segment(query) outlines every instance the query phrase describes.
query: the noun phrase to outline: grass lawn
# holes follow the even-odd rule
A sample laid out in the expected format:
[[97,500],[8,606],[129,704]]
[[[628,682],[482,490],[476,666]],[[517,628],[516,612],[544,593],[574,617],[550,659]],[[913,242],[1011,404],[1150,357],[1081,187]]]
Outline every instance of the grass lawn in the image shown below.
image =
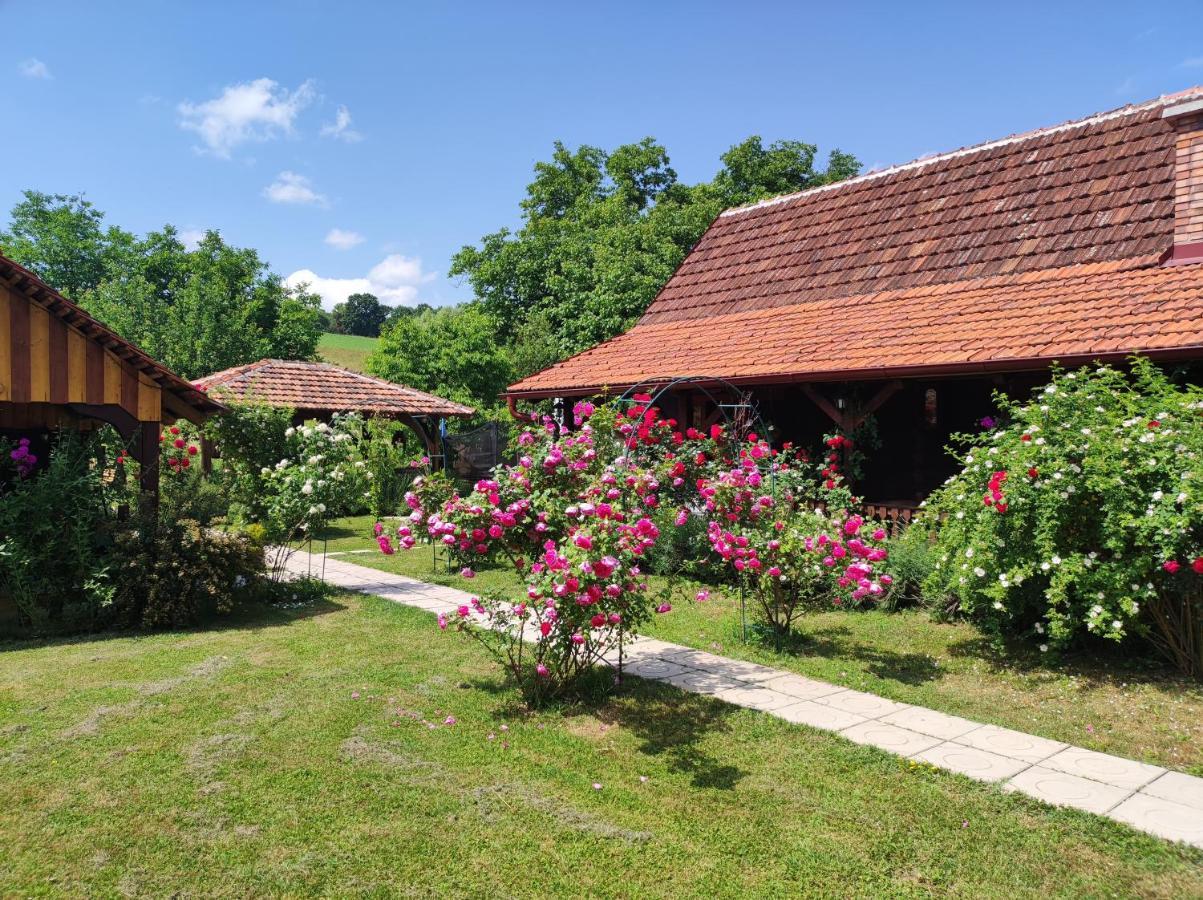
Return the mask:
[[430,615],[377,598],[344,595],[297,610],[250,610],[212,630],[0,645],[0,896],[329,895],[711,897],[775,896],[1178,897],[1203,895],[1203,856],[1087,814],[1056,809],[757,713],[635,678],[610,700],[531,713],[520,709],[479,646],[433,629]]
[[[671,613],[656,617],[648,632],[656,637],[774,666],[906,702],[1196,774],[1203,775],[1203,685],[1179,678],[1153,662],[1119,657],[1071,659],[1054,662],[1033,651],[1016,659],[999,657],[971,624],[935,624],[924,611],[913,610],[896,613],[835,611],[807,616],[801,623],[799,639],[778,652],[771,642],[742,642],[737,598],[718,590],[707,604],[692,603],[695,587],[682,588]],[[518,583],[512,572],[501,568],[481,570],[471,582],[446,572],[445,564],[433,573],[429,546],[385,557],[377,552],[346,556],[349,561],[478,592],[513,589]],[[372,518],[340,519],[331,533],[330,550],[376,548],[370,537]]]
[[362,372],[366,358],[375,348],[378,338],[328,333],[323,333],[318,344],[318,353],[321,359],[344,368]]

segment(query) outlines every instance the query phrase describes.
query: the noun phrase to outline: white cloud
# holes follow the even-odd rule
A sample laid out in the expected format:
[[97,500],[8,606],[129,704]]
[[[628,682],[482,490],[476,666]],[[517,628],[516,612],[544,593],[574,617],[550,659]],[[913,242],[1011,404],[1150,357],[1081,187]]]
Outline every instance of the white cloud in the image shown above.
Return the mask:
[[345,250],[350,249],[365,241],[364,236],[352,230],[346,230],[338,228],[333,228],[328,233],[324,239],[325,244],[340,250]]
[[336,118],[334,122],[323,125],[320,132],[322,136],[336,138],[350,143],[357,142],[363,139],[363,135],[351,128],[352,120],[351,114],[345,105],[340,105],[336,113]]
[[308,269],[297,270],[284,279],[285,286],[293,287],[307,283],[309,290],[322,296],[324,306],[329,310],[355,293],[371,293],[388,305],[415,305],[418,301],[419,287],[438,278],[436,273],[424,272],[420,258],[391,254],[373,267],[364,277],[348,278],[325,278]]
[[221,158],[229,158],[233,149],[246,141],[263,141],[292,133],[296,117],[314,98],[315,92],[311,81],[306,81],[293,91],[282,88],[272,79],[260,78],[253,81],[227,86],[219,96],[198,104],[185,101],[178,106],[181,128],[199,134],[208,151]]
[[19,63],[18,67],[20,74],[27,78],[48,80],[53,77],[45,63],[35,58],[30,58]]
[[278,175],[276,180],[264,189],[263,194],[269,201],[275,203],[326,206],[327,198],[314,190],[310,181],[307,177],[290,171],[283,171]]
[[180,241],[184,244],[185,248],[190,251],[195,250],[206,235],[206,231],[202,229],[187,228],[180,231],[178,236]]

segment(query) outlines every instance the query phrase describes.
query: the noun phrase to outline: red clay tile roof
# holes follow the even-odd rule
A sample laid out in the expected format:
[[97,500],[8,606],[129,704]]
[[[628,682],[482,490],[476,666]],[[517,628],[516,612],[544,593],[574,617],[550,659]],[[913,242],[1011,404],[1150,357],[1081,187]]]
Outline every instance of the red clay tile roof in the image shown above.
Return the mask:
[[1162,117],[1164,107],[1203,93],[1199,87],[1180,94],[725,212],[718,217],[630,332],[510,386],[513,394],[546,395],[697,374],[735,379],[780,376],[807,378],[883,377],[904,369],[1047,361],[1099,354],[1203,347],[1203,265],[1161,270],[1157,264],[1174,243],[1174,130]]
[[588,393],[683,375],[709,376],[736,382],[851,379],[938,372],[1027,368],[1054,360],[1110,359],[1139,350],[1155,356],[1203,354],[1203,265],[1149,266],[1134,261],[1115,261],[905,289],[683,321],[639,324],[629,332],[524,380],[511,389],[515,394],[546,395],[565,386]]
[[219,397],[240,401],[254,401],[301,410],[341,411],[357,411],[370,414],[451,417],[467,417],[475,413],[472,408],[406,386],[385,381],[325,363],[268,359],[228,369],[194,381],[194,385]]

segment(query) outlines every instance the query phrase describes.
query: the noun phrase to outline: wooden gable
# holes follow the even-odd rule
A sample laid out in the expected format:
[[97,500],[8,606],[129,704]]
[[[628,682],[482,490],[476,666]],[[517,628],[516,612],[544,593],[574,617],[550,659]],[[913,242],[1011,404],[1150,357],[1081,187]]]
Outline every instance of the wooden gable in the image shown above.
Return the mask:
[[162,418],[162,392],[159,385],[96,340],[90,338],[36,301],[0,283],[0,402],[19,404],[75,404],[119,406],[138,422],[159,422]]

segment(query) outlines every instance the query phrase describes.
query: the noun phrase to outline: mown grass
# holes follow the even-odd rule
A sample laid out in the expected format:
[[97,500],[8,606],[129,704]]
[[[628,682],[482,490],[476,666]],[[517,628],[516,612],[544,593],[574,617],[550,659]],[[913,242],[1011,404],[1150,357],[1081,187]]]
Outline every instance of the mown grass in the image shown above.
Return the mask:
[[318,343],[318,353],[320,358],[335,365],[360,372],[364,371],[364,363],[376,346],[378,339],[374,338],[330,333],[323,333]]
[[[794,640],[781,647],[752,633],[743,641],[738,597],[725,590],[714,590],[707,604],[691,602],[698,585],[679,585],[673,600],[673,612],[655,618],[647,632],[654,636],[730,656],[760,662],[894,699],[1196,774],[1203,775],[1203,685],[1180,678],[1155,661],[1112,655],[1051,660],[1023,647],[1000,655],[971,624],[934,622],[925,611],[831,611],[804,616]],[[519,585],[514,573],[502,568],[480,568],[472,582],[448,572],[445,563],[432,567],[432,548],[425,546],[386,557],[377,552],[348,555],[346,560],[476,592],[511,591]],[[340,520],[331,531],[331,551],[373,548],[370,517]]]
[[1203,853],[1175,847],[1095,816],[1059,810],[757,713],[633,678],[612,698],[530,712],[519,707],[478,645],[432,629],[430,615],[376,598],[344,595],[297,610],[251,610],[213,630],[0,645],[0,895],[325,895],[707,897],[767,896],[1179,897],[1203,894]]

